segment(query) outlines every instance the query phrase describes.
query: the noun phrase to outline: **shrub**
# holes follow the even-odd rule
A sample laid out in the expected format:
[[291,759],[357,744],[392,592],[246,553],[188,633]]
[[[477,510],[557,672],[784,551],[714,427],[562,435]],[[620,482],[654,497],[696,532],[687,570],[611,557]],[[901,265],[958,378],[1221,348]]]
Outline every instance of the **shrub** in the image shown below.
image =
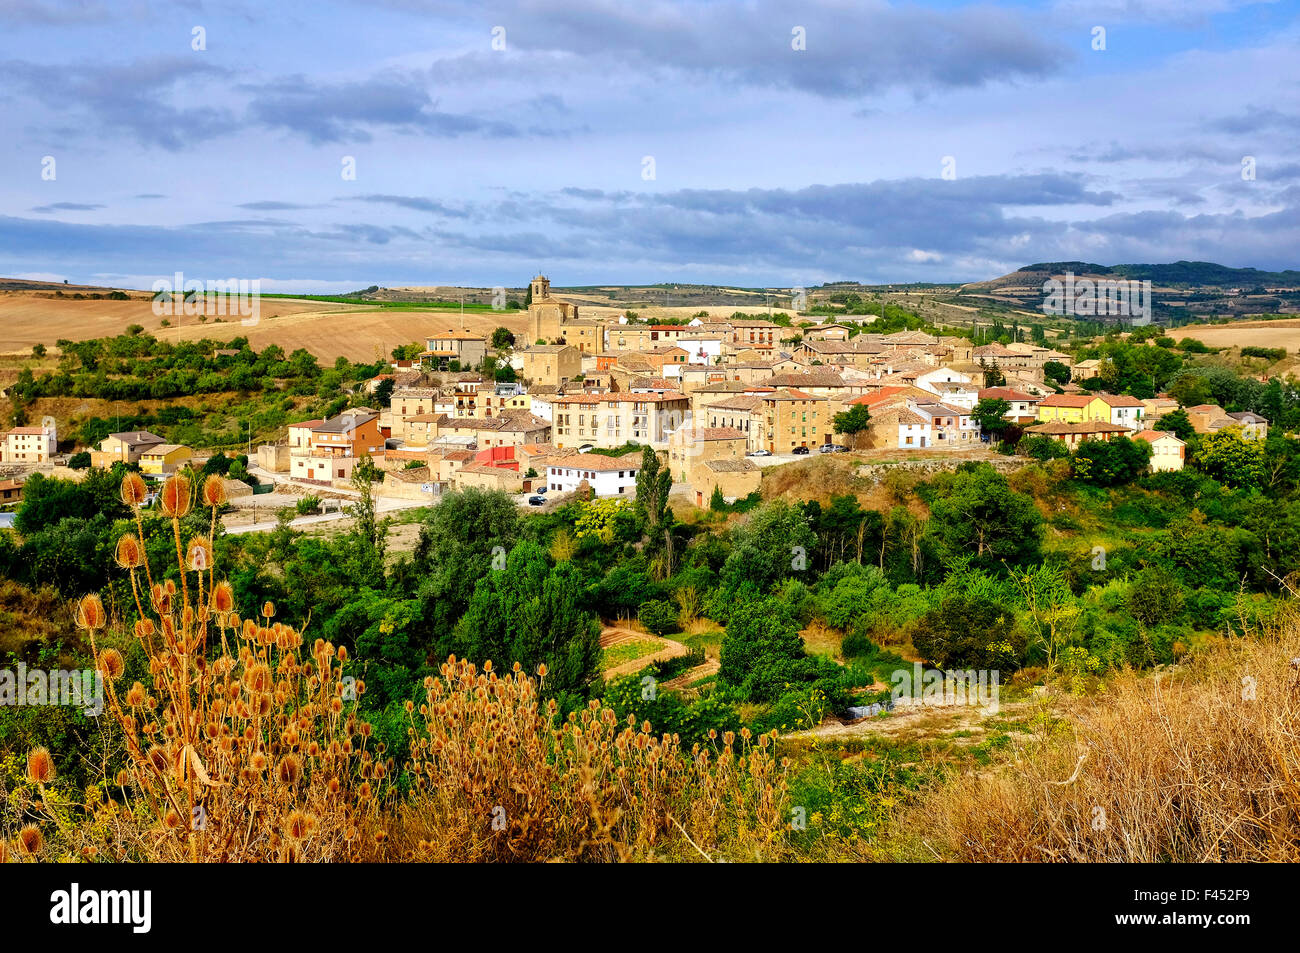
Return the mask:
[[912,638],[916,650],[940,668],[968,668],[1009,670],[1018,667],[1022,660],[1025,646],[1023,634],[1016,632],[1014,615],[1004,606],[985,598],[957,596],[947,599],[920,619]]
[[666,600],[647,600],[638,606],[638,620],[649,631],[657,635],[664,635],[676,629],[678,612],[672,603]]
[[299,498],[296,502],[296,510],[299,515],[309,515],[321,512],[321,501],[319,497],[314,495],[309,494]]

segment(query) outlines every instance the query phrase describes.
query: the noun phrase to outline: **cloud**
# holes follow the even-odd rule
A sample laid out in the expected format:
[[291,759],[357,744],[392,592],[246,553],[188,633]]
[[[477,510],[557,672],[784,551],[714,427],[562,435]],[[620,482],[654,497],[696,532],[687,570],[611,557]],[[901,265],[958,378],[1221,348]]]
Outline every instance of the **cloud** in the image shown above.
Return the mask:
[[[495,6],[492,21],[505,26],[509,51],[551,56],[545,62],[558,76],[586,64],[598,64],[600,69],[653,77],[669,71],[756,88],[785,88],[831,98],[854,98],[891,89],[904,89],[920,94],[1049,76],[1057,72],[1072,55],[1062,45],[1047,39],[1023,13],[982,4],[932,10],[921,6],[812,0],[793,6],[780,0],[753,0],[743,4],[727,2],[614,4],[601,0],[533,0]],[[443,77],[486,79],[501,73],[501,55],[460,56],[439,65]],[[449,6],[467,16],[469,7],[410,0],[391,0],[400,9],[446,14]],[[803,39],[803,49],[795,49],[796,30]]]
[[421,197],[380,194],[370,194],[346,198],[347,201],[362,202],[376,204],[387,204],[415,211],[427,212],[441,216],[462,218],[469,214],[463,210],[454,209],[441,202]]
[[245,203],[241,203],[236,207],[254,211],[287,211],[308,209],[314,206],[271,200],[264,200]]
[[169,100],[185,83],[221,77],[225,70],[194,58],[154,57],[123,65],[94,66],[63,64],[55,66],[15,60],[0,61],[0,81],[32,97],[58,116],[81,115],[96,127],[120,135],[124,130],[143,143],[174,151],[230,132],[235,124],[228,110],[210,106],[176,107]]
[[106,206],[98,204],[91,204],[67,202],[59,202],[46,205],[34,207],[30,211],[42,214],[47,214],[58,211],[93,211],[105,208]]
[[280,128],[302,135],[315,144],[326,144],[346,141],[370,142],[373,129],[379,127],[397,131],[446,138],[475,134],[498,138],[519,136],[519,129],[511,123],[469,115],[459,115],[438,110],[435,102],[414,77],[403,75],[380,76],[353,82],[328,84],[315,82],[301,74],[258,86],[245,86],[252,95],[247,111],[253,120],[272,128]]

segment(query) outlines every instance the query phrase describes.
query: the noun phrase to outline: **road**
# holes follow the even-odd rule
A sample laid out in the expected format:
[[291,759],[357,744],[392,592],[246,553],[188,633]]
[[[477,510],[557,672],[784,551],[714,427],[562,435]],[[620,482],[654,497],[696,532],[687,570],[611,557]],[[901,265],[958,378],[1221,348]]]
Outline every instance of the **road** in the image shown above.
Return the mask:
[[[432,505],[437,500],[411,500],[376,497],[376,514],[382,514]],[[296,517],[288,524],[296,529],[315,524],[352,518],[344,511]],[[227,533],[237,535],[252,532],[268,532],[279,525],[274,513],[270,513],[267,518],[263,518],[254,524],[227,526]]]

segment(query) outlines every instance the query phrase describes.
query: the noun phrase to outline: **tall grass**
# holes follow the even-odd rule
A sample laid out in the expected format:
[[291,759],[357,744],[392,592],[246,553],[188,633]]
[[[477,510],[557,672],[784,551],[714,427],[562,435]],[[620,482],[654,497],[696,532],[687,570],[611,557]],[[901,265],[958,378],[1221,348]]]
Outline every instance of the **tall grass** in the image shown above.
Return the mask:
[[962,776],[934,789],[895,823],[900,838],[924,841],[926,852],[961,861],[1161,862],[1300,861],[1300,624],[1293,613],[1270,630],[1245,639],[1219,640],[1179,670],[1144,677],[1132,672],[1119,676],[1105,696],[1076,702],[1068,717],[1068,727],[1027,746],[1013,763],[990,774]]

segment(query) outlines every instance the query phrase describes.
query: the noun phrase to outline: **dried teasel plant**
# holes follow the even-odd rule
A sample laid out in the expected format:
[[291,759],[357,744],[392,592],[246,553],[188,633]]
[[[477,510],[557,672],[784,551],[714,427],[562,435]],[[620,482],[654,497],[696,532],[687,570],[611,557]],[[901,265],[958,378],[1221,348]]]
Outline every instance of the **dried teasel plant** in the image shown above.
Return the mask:
[[[77,622],[88,636],[105,689],[105,705],[119,732],[128,765],[104,783],[110,797],[82,805],[88,818],[74,830],[56,833],[66,854],[128,860],[244,861],[367,859],[360,845],[387,796],[361,777],[374,771],[370,726],[358,720],[354,704],[332,704],[343,696],[342,660],[332,645],[319,639],[307,646],[300,631],[274,620],[274,605],[266,602],[256,620],[238,618],[231,584],[217,578],[212,546],[225,486],[209,478],[197,497],[211,511],[209,531],[184,538],[182,520],[192,509],[196,497],[187,474],[170,476],[161,492],[161,509],[169,518],[180,582],[162,581],[148,560],[141,506],[147,493],[138,473],[125,476],[120,493],[133,512],[137,532],[124,535],[115,548],[115,562],[127,572],[137,617],[129,629],[145,652],[150,681],[118,686],[126,665],[118,648],[98,646],[110,622],[98,595],[86,595],[78,605]],[[44,797],[56,770],[48,751],[39,748],[28,755],[28,775]],[[41,828],[31,824],[18,833],[19,854],[33,857],[47,845]]]

